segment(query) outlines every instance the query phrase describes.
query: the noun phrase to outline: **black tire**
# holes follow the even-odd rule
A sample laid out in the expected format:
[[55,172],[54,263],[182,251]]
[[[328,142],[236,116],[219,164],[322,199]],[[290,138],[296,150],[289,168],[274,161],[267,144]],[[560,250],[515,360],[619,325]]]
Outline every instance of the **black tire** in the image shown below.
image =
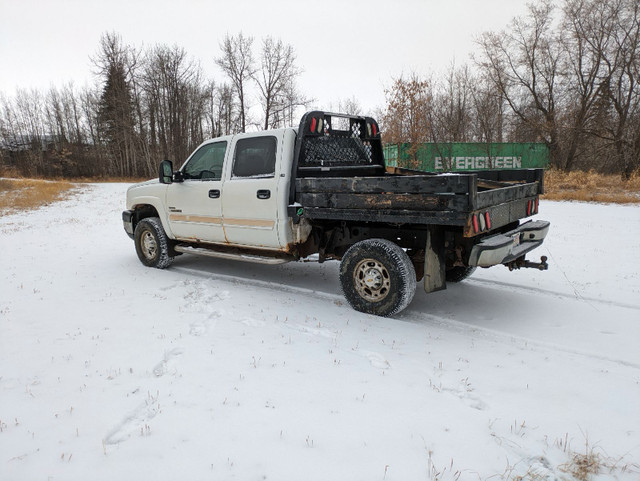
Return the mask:
[[447,282],[454,282],[452,283],[460,282],[472,275],[475,272],[476,268],[475,266],[456,266],[446,271],[445,276]]
[[168,238],[162,226],[160,219],[156,217],[148,217],[140,221],[136,226],[134,234],[134,241],[137,254],[140,260],[144,265],[161,269],[169,267],[173,261]]
[[352,245],[343,256],[340,267],[340,280],[343,293],[346,299],[352,308],[358,311],[386,317],[398,313],[407,307],[413,298],[416,288],[416,275],[412,262],[403,249],[393,242],[383,239],[368,239]]

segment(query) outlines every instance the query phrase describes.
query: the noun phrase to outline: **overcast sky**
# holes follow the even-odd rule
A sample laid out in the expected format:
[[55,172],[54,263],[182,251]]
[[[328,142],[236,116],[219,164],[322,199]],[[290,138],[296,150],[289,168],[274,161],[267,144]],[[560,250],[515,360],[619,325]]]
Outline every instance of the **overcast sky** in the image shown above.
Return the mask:
[[299,79],[300,89],[305,95],[316,99],[321,109],[341,98],[356,97],[366,112],[384,104],[384,88],[390,85],[392,77],[414,71],[421,74],[442,71],[454,60],[459,65],[469,61],[469,54],[474,48],[473,39],[483,31],[505,29],[512,17],[525,13],[527,0],[223,0],[0,0],[0,93],[12,95],[17,87],[42,89],[72,81],[77,86],[95,82],[89,57],[96,52],[101,34],[106,31],[120,33],[124,43],[140,47],[161,43],[182,46],[189,55],[200,61],[206,75],[221,81],[223,77],[212,60],[219,54],[219,43],[226,33],[235,34],[239,32],[256,37],[256,55],[261,37],[271,35],[293,45],[297,52],[298,64],[305,71]]

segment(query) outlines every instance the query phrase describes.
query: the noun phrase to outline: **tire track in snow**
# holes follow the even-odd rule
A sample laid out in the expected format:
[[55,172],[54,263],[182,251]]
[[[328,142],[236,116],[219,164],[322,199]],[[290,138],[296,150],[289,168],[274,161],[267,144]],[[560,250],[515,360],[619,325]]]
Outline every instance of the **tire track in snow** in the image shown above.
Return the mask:
[[[480,326],[471,325],[445,317],[407,308],[395,320],[419,323],[429,322],[445,330],[466,335],[481,336],[485,339],[498,341],[509,340],[510,342],[517,341],[525,346],[515,346],[523,349],[530,347],[535,347],[546,350],[560,352],[613,363],[640,370],[640,364],[559,345],[545,342]],[[190,268],[173,266],[171,270],[198,276],[207,279],[218,280],[234,284],[268,289],[283,292],[308,295],[320,299],[343,302],[342,295],[293,286],[276,282],[242,278],[242,277],[223,274],[215,274]],[[540,294],[557,296],[557,293],[540,289]],[[577,301],[581,300],[570,295],[560,294],[560,296]],[[520,287],[523,292],[530,292],[530,288]],[[479,284],[491,284],[492,281],[483,281]],[[636,309],[632,306],[619,306],[619,307]],[[345,302],[344,308],[351,309]],[[602,304],[609,304],[606,300]],[[601,300],[593,299],[599,303]]]
[[[146,399],[138,404],[135,408],[125,415],[120,422],[116,425],[107,433],[103,439],[103,445],[117,445],[127,440],[137,433],[144,435],[150,431],[150,427],[148,423],[160,413],[162,412],[158,401],[160,395],[159,391],[154,395],[148,390]],[[171,372],[171,365],[176,357],[180,356],[184,353],[184,349],[180,348],[175,348],[164,353],[162,360],[154,367],[152,372],[155,377],[161,377]],[[139,387],[134,392],[134,394],[141,392]]]
[[255,279],[249,279],[237,276],[222,274],[216,274],[208,272],[203,272],[198,270],[185,267],[180,267],[172,266],[171,271],[183,272],[205,278],[219,280],[238,285],[244,285],[254,287],[258,287],[292,293],[299,294],[299,293],[311,295],[318,298],[343,301],[343,295],[335,294],[280,283]]
[[418,311],[408,310],[403,312],[399,319],[419,323],[426,321],[430,321],[444,329],[464,334],[471,334],[477,337],[481,337],[486,340],[502,340],[507,339],[512,342],[517,341],[523,345],[514,346],[522,350],[530,347],[534,347],[554,352],[561,352],[613,363],[636,369],[640,369],[640,364],[625,360],[611,357],[556,344],[533,339],[484,327],[468,324],[448,318],[434,315]]
[[515,291],[526,294],[533,292],[557,298],[563,298],[580,301],[582,300],[591,303],[591,302],[640,311],[640,305],[629,304],[617,301],[585,296],[565,293],[550,290],[536,287],[530,287],[499,281],[484,279],[470,278],[465,280],[464,282],[474,286],[474,284],[485,287],[497,286],[506,287]]

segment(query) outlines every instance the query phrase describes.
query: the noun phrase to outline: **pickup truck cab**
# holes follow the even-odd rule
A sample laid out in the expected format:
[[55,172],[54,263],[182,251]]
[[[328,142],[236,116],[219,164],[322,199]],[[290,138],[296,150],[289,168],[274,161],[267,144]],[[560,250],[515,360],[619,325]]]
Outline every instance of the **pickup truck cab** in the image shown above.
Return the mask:
[[446,288],[446,282],[459,282],[477,268],[503,264],[511,269],[523,267],[548,268],[544,257],[539,263],[526,261],[524,255],[542,243],[550,227],[547,221],[519,221],[538,212],[539,196],[543,191],[543,173],[541,169],[478,172],[461,174],[431,174],[385,166],[378,123],[372,118],[316,111],[305,113],[297,130],[290,128],[220,137],[206,141],[197,148],[176,172],[171,161],[161,162],[158,179],[129,187],[123,220],[126,233],[134,239],[139,260],[149,267],[168,268],[176,256],[186,253],[272,264],[295,261],[317,254],[318,261],[341,260],[340,282],[347,301],[356,310],[386,316],[402,311],[414,296],[416,281],[423,279],[427,293]]

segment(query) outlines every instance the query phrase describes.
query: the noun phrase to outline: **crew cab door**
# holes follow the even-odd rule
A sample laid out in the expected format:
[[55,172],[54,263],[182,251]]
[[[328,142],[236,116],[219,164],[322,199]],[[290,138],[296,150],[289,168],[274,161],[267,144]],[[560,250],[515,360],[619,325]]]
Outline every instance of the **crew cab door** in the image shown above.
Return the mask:
[[283,130],[267,133],[256,133],[235,136],[232,144],[229,162],[231,166],[225,181],[222,208],[224,230],[228,243],[261,248],[279,249],[281,245],[278,226],[279,188],[279,175],[276,175],[276,159],[280,158],[283,141]]
[[166,201],[167,209],[167,217],[174,237],[179,240],[210,242],[216,243],[225,242],[225,237],[222,222],[222,205],[221,200],[225,159],[231,138],[217,140],[200,146],[189,158],[181,170],[184,182],[175,182],[168,185]]

